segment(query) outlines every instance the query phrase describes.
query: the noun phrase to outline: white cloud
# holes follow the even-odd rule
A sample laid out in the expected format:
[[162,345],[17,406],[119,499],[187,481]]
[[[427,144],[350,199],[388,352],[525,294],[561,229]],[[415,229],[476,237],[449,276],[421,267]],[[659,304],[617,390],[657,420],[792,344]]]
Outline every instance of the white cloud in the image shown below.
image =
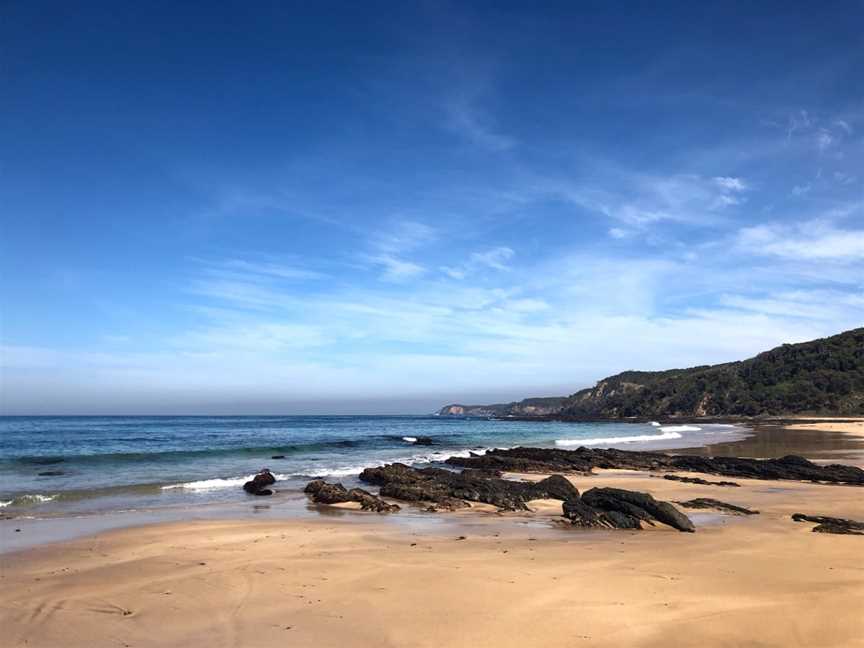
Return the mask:
[[630,235],[630,231],[622,228],[617,227],[613,227],[608,230],[609,236],[615,239],[625,239]]
[[852,134],[853,130],[850,124],[846,121],[841,119],[834,120],[834,124],[841,128],[847,134]]
[[238,259],[232,259],[224,262],[223,267],[227,269],[261,275],[270,276],[281,279],[301,280],[326,278],[325,274],[303,268],[298,268],[275,263],[259,263]]
[[829,222],[820,220],[812,220],[792,226],[777,224],[767,224],[744,228],[738,232],[737,241],[740,250],[753,254],[794,259],[823,260],[832,260],[846,262],[864,260],[864,230],[844,229],[837,228]]
[[[590,184],[575,185],[561,182],[541,184],[538,190],[557,195],[578,206],[601,214],[635,228],[642,228],[661,221],[682,222],[697,224],[712,224],[717,222],[722,211],[745,201],[744,194],[750,186],[743,178],[722,176],[708,178],[694,174],[678,174],[667,176],[659,176],[625,173],[619,173],[612,176],[599,178]],[[614,237],[626,230],[615,227],[615,233],[609,232]],[[615,192],[597,187],[616,186]]]
[[366,257],[370,262],[383,268],[382,280],[395,282],[402,281],[422,275],[426,271],[425,267],[419,264],[401,259],[391,255],[382,254],[373,256]]
[[513,258],[515,253],[511,248],[504,246],[501,246],[484,251],[471,253],[467,262],[457,266],[442,266],[440,269],[444,274],[453,279],[461,280],[472,274],[484,269],[490,269],[500,271],[505,271],[509,270],[508,262]]
[[798,197],[802,196],[810,192],[813,186],[809,183],[801,185],[795,185],[792,190],[791,193],[793,196]]
[[514,252],[511,248],[504,246],[500,246],[484,252],[476,252],[471,254],[471,263],[483,266],[498,270],[508,270],[507,262],[514,256]]
[[745,190],[748,188],[746,183],[740,178],[734,177],[721,176],[713,178],[714,183],[723,189],[732,192],[740,192]]

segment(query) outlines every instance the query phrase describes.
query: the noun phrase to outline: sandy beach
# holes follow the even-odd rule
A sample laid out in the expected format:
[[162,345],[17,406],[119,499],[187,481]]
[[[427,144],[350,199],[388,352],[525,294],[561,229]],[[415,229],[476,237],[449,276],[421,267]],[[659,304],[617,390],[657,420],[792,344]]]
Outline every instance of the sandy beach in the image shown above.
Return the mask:
[[579,490],[605,485],[647,491],[667,501],[712,497],[759,510],[761,515],[742,517],[690,510],[698,532],[689,535],[660,526],[643,531],[588,531],[554,525],[561,502],[536,501],[532,525],[525,514],[498,515],[485,506],[449,515],[454,524],[435,526],[397,524],[371,513],[350,524],[333,518],[257,522],[248,520],[185,522],[135,527],[1,556],[0,623],[7,646],[521,646],[864,646],[864,568],[861,537],[811,533],[812,524],[791,521],[794,512],[864,520],[864,500],[858,487],[738,479],[740,489],[673,482],[635,471],[600,471],[596,476],[571,478]]

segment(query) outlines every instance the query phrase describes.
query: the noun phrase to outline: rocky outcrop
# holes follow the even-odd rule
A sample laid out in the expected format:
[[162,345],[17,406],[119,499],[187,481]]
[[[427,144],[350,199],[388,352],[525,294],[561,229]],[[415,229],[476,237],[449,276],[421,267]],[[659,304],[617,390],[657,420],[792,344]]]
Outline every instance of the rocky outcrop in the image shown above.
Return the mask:
[[306,485],[304,491],[317,503],[331,505],[340,503],[353,502],[360,503],[362,510],[371,511],[379,513],[392,513],[400,511],[399,505],[389,503],[379,497],[359,488],[346,489],[341,483],[331,484],[323,480],[314,480]]
[[814,532],[836,534],[859,535],[864,535],[864,522],[857,521],[846,519],[822,516],[814,516],[798,513],[791,515],[793,521],[799,522],[800,521],[812,522],[818,524],[811,530]]
[[740,487],[740,484],[728,481],[711,481],[700,478],[685,477],[671,474],[669,475],[664,475],[663,478],[667,480],[702,485],[709,485],[727,487]]
[[759,511],[746,508],[711,498],[697,498],[686,501],[678,501],[676,503],[686,508],[701,509],[711,509],[718,510],[736,515],[754,515],[759,514]]
[[449,510],[467,507],[466,501],[486,503],[507,511],[528,510],[527,502],[534,499],[565,499],[579,494],[569,481],[559,475],[554,475],[536,483],[500,479],[495,472],[468,470],[459,473],[439,468],[417,469],[398,463],[375,468],[367,468],[359,475],[362,481],[379,486],[382,496],[413,502],[428,502]]
[[574,526],[602,528],[627,529],[640,530],[643,522],[653,525],[655,521],[671,526],[681,532],[694,532],[695,528],[690,519],[669,503],[656,500],[650,494],[614,488],[595,488],[586,492],[582,496],[565,500],[562,506],[564,515]]
[[494,505],[503,510],[514,511],[528,510],[528,501],[539,499],[561,499],[563,513],[575,526],[632,529],[640,529],[643,522],[650,524],[660,522],[682,531],[694,532],[693,523],[670,503],[656,500],[649,494],[612,488],[594,488],[582,495],[568,479],[556,474],[534,483],[502,479],[493,472],[468,469],[460,473],[438,468],[417,469],[398,463],[364,470],[359,477],[365,482],[380,486],[381,495],[411,502],[428,503],[452,510],[467,506],[466,502],[480,502]]
[[594,468],[606,468],[657,471],[683,471],[743,478],[770,480],[791,480],[864,485],[864,470],[854,466],[834,464],[824,466],[815,464],[802,457],[791,455],[777,459],[758,459],[727,457],[707,457],[579,447],[576,451],[553,448],[521,448],[494,449],[481,456],[449,458],[446,463],[458,466],[505,472],[545,473],[556,472],[590,474]]
[[273,494],[273,491],[268,487],[275,483],[276,479],[272,473],[268,470],[264,469],[253,477],[253,479],[244,483],[243,488],[248,494],[259,496],[268,496]]

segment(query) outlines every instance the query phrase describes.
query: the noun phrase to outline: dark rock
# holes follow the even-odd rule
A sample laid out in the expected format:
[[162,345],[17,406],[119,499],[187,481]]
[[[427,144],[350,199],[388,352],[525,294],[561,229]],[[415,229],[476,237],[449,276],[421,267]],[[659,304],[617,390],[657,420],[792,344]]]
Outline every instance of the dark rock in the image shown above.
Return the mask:
[[273,455],[272,457],[271,455],[271,459],[285,459],[285,455]]
[[611,468],[650,471],[684,471],[744,478],[775,480],[793,480],[864,485],[864,470],[854,466],[835,464],[823,466],[815,464],[802,457],[792,455],[777,459],[759,459],[724,457],[706,457],[683,455],[668,455],[660,453],[579,447],[576,451],[553,448],[519,448],[495,449],[476,457],[452,457],[447,460],[448,465],[505,472],[574,473],[590,474],[594,468],[607,469]]
[[276,479],[269,470],[264,469],[253,477],[253,479],[244,483],[243,488],[247,493],[254,495],[259,495],[264,496],[273,494],[273,491],[267,487],[275,483]]
[[435,444],[432,438],[427,436],[417,436],[414,445],[422,445],[426,446]]
[[699,478],[686,477],[675,475],[664,475],[663,478],[668,480],[703,485],[708,485],[728,487],[740,487],[740,484],[729,481],[711,481]]
[[759,514],[759,511],[750,509],[710,498],[697,498],[686,501],[680,501],[676,503],[686,508],[703,509],[712,509],[719,510],[739,515],[752,515]]
[[361,481],[380,486],[380,495],[413,502],[431,502],[440,507],[451,510],[467,506],[465,500],[490,504],[504,510],[528,510],[527,501],[544,498],[563,499],[574,496],[578,498],[578,491],[563,477],[556,475],[535,484],[498,478],[496,471],[482,470],[466,470],[460,473],[440,468],[418,469],[396,463],[380,467],[365,469],[360,476]]
[[695,528],[689,518],[675,508],[672,504],[654,499],[650,494],[614,488],[593,488],[582,495],[582,501],[590,506],[607,511],[615,511],[631,517],[651,523],[653,519],[683,532],[694,532]]
[[650,494],[613,488],[594,488],[583,494],[581,498],[565,500],[562,506],[564,517],[568,518],[573,525],[584,527],[601,527],[619,529],[642,529],[642,521],[652,525],[655,521],[663,523],[685,532],[694,532],[695,528],[689,518],[667,502],[657,501]]
[[347,502],[359,502],[363,510],[385,513],[399,512],[400,506],[389,503],[379,497],[359,488],[347,489],[340,483],[330,484],[322,480],[314,480],[305,487],[304,492],[310,495],[315,502],[329,505]]
[[58,471],[52,470],[50,471],[43,471],[38,473],[37,472],[38,476],[60,476],[66,474],[64,473],[66,472],[57,470]]
[[578,489],[565,477],[556,474],[542,480],[533,485],[534,493],[534,499],[556,499],[565,501],[572,500],[578,500],[580,496]]
[[813,532],[837,534],[858,535],[864,535],[864,522],[857,521],[846,519],[823,516],[814,516],[798,513],[796,513],[791,516],[794,522],[803,521],[812,522],[818,524],[812,530]]

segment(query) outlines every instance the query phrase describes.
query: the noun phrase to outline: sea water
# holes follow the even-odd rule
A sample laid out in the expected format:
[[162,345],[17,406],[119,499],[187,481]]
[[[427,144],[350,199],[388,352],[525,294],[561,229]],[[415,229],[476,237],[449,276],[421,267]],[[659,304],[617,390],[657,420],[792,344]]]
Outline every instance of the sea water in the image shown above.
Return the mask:
[[[269,468],[278,478],[278,492],[295,494],[314,476],[354,485],[361,469],[395,461],[416,466],[442,465],[450,457],[515,446],[560,447],[616,447],[630,449],[660,449],[692,447],[742,438],[746,430],[735,426],[711,425],[664,426],[647,423],[571,423],[420,416],[246,416],[230,417],[111,416],[105,417],[0,417],[0,513],[17,517],[134,509],[203,503],[228,503],[248,498],[241,485],[260,469]],[[423,436],[432,439],[432,445],[420,445]]]

